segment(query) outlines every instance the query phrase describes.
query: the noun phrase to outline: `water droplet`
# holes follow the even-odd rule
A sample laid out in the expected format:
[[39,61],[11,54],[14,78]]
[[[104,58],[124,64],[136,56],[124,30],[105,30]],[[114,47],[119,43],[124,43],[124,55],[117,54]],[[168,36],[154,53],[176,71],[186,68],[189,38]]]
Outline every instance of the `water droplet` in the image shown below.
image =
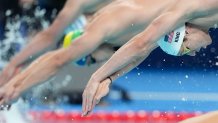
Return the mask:
[[214,28],[217,28],[218,26],[218,24],[214,24]]
[[214,48],[212,48],[210,49],[211,53],[215,53],[216,51],[216,49]]
[[184,97],[183,96],[182,101],[186,101],[188,100]]
[[12,13],[12,11],[11,10],[7,10],[5,13],[6,16],[10,16]]

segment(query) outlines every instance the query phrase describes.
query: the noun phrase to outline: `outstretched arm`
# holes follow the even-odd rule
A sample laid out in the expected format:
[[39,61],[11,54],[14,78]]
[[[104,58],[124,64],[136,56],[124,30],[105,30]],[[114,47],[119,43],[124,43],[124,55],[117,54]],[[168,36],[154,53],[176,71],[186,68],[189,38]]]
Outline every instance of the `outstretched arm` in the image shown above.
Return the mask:
[[125,45],[120,48],[111,58],[110,60],[94,73],[91,79],[92,79],[98,82],[101,81],[123,67],[127,65],[133,61],[141,57],[142,56],[148,56],[153,49],[157,47],[157,41],[164,35],[176,28],[181,26],[182,25],[188,20],[188,15],[186,18],[186,10],[177,8],[174,11],[174,9],[163,14],[158,17],[141,33],[136,36],[130,41]]
[[[62,48],[58,50],[50,52],[42,56],[38,59],[33,62],[27,69],[20,74],[19,74],[9,82],[9,86],[7,86],[7,88],[14,87],[19,90],[18,92],[21,93],[26,90],[35,85],[38,84],[44,80],[46,80],[52,76],[55,75],[58,70],[66,63],[73,60],[74,61],[79,59],[91,53],[95,50],[104,42],[108,35],[109,35],[114,32],[118,29],[122,28],[123,24],[118,24],[117,21],[114,21],[111,16],[115,16],[111,14],[103,14],[100,16],[96,17],[96,19],[91,22],[82,36],[78,38],[67,48]],[[11,89],[6,89],[7,91],[5,91],[2,97],[3,97],[2,100],[5,97],[12,97],[7,95],[13,95],[13,91],[9,92],[9,90],[13,90]],[[22,81],[19,81],[21,77]],[[7,94],[8,92],[11,94]],[[6,95],[8,96],[3,96]]]
[[[137,59],[133,61],[133,62],[126,66],[116,72],[112,74],[111,75],[100,82],[93,81],[93,79],[90,79],[83,94],[83,110],[82,116],[84,116],[89,115],[95,106],[95,105],[99,103],[101,98],[107,95],[109,91],[109,86],[112,82],[113,81],[123,75],[127,73],[134,68],[140,64],[145,58],[144,56]],[[93,91],[95,87],[96,87],[96,91]]]
[[71,23],[82,13],[84,9],[84,5],[89,4],[88,2],[84,2],[84,0],[68,0],[62,10],[54,21],[52,25],[50,27],[43,31],[38,33],[26,47],[19,53],[14,57],[11,60],[9,64],[3,71],[0,76],[0,85],[4,84],[5,83],[11,79],[17,73],[18,73],[17,69],[22,66],[25,62],[25,61],[29,59],[30,56],[34,55],[53,44],[55,42],[60,39],[65,28]]
[[84,89],[83,100],[83,115],[87,115],[92,109],[93,105],[95,105],[94,96],[95,95],[100,82],[101,82],[114,73],[122,69],[136,60],[137,60],[141,57],[142,57],[146,58],[157,46],[157,41],[164,35],[176,28],[179,27],[185,23],[191,16],[189,16],[193,13],[191,11],[187,16],[187,12],[188,7],[184,7],[178,6],[174,8],[156,18],[149,26],[146,30],[136,36],[129,42],[125,45],[120,48],[106,63],[93,74],[85,90]]
[[[31,87],[40,83],[56,74],[56,73],[63,65],[71,60],[75,60],[80,58],[88,52],[94,50],[95,46],[98,46],[98,44],[94,45],[96,43],[92,42],[86,44],[85,42],[87,39],[85,35],[87,35],[85,34],[80,38],[77,40],[84,40],[82,41],[75,41],[70,47],[66,48],[62,48],[58,50],[47,53],[43,55],[37,59],[28,67],[22,72],[13,78],[6,84],[2,87],[6,90],[1,94],[0,95],[0,102],[4,102],[10,100],[14,97],[13,95],[19,96],[22,93]],[[92,38],[89,35],[89,42]],[[94,35],[93,39],[97,39]]]

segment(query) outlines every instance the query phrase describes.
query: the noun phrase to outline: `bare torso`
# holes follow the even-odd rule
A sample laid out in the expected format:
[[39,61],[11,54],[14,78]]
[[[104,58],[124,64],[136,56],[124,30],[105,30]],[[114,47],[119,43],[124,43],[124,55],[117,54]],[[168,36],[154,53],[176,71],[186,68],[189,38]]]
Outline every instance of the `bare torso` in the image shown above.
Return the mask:
[[[131,39],[134,36],[142,31],[157,17],[162,13],[166,12],[168,9],[175,5],[181,1],[175,0],[164,0],[166,1],[158,0],[118,0],[99,11],[96,15],[96,16],[100,15],[100,17],[102,13],[107,14],[108,14],[113,21],[111,21],[111,25],[114,26],[112,25],[120,24],[119,28],[116,29],[116,31],[111,31],[108,35],[106,39],[107,43],[111,44],[115,46],[121,46]],[[215,22],[216,24],[218,19],[218,14],[215,14],[215,11],[214,14],[211,14],[207,16],[204,15],[204,18],[199,18],[191,20],[190,23],[197,25],[200,25],[201,28],[207,29],[214,26]]]
[[95,16],[101,16],[101,14],[108,14],[113,20],[111,21],[112,25],[120,24],[119,28],[116,29],[116,31],[112,31],[106,39],[107,43],[111,44],[115,46],[121,46],[131,39],[134,36],[145,29],[150,23],[154,19],[161,13],[162,13],[166,11],[168,6],[172,6],[171,5],[176,3],[175,0],[165,0],[164,2],[161,0],[151,0],[153,1],[147,0],[118,0],[104,8],[98,12]]

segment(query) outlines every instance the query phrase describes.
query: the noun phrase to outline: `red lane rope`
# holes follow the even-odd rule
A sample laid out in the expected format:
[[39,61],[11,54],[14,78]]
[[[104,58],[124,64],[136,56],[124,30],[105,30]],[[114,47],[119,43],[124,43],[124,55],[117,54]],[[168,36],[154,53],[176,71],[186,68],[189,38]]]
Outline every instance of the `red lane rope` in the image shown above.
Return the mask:
[[133,112],[135,111],[118,112],[120,111],[104,112],[102,111],[96,112],[87,117],[81,117],[81,112],[77,111],[68,112],[60,111],[30,111],[29,113],[32,120],[35,121],[43,122],[50,121],[90,121],[105,122],[124,121],[142,122],[146,122],[159,123],[157,122],[175,123],[182,120],[203,114],[202,112],[172,112],[170,111],[166,112],[155,111],[151,112],[141,111]]

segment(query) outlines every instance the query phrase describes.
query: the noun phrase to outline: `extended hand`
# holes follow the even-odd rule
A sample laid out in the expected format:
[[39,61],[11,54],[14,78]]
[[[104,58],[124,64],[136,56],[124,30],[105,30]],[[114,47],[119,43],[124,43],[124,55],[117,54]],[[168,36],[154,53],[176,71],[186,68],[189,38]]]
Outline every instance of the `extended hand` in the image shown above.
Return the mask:
[[82,114],[82,116],[86,116],[89,115],[95,106],[95,105],[99,103],[101,98],[107,95],[109,91],[109,85],[111,84],[111,80],[107,78],[106,80],[105,78],[105,80],[101,82],[91,81],[91,80],[89,81],[87,86],[84,91],[83,96]]
[[4,69],[0,75],[0,86],[1,86],[7,83],[8,82],[15,76],[19,73],[20,73],[21,69],[20,67],[17,67],[13,65],[9,64],[8,66],[4,68]]

